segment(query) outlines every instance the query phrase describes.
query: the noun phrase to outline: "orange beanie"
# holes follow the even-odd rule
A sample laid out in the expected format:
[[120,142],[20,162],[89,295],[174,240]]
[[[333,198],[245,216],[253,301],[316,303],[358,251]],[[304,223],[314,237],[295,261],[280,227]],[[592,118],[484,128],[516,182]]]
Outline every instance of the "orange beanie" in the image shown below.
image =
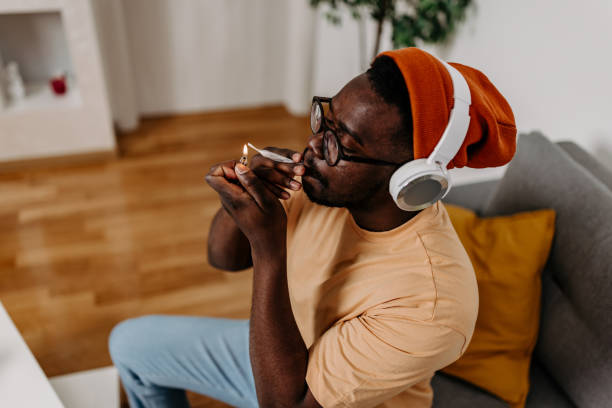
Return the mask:
[[[474,68],[456,63],[449,63],[461,73],[466,80],[471,93],[470,122],[466,137],[458,152],[448,165],[448,169],[465,166],[474,168],[495,167],[508,163],[516,152],[516,126],[512,110],[506,100],[484,74]],[[433,152],[447,124],[453,104],[453,89],[451,77],[443,64],[433,56],[422,50],[414,47],[384,52],[377,56],[385,55],[392,58],[402,73],[409,93],[413,119],[413,146],[415,159],[426,158]]]

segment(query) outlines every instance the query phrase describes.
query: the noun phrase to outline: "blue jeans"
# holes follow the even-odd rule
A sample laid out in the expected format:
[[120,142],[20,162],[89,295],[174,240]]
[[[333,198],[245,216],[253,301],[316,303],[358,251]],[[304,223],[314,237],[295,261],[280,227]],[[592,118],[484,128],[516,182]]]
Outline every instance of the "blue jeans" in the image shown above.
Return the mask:
[[109,348],[112,359],[119,372],[131,406],[135,408],[190,407],[184,391],[188,390],[205,395],[237,407],[251,408],[258,406],[249,354],[249,320],[243,320],[197,317],[152,315],[123,321],[114,328],[109,339]]

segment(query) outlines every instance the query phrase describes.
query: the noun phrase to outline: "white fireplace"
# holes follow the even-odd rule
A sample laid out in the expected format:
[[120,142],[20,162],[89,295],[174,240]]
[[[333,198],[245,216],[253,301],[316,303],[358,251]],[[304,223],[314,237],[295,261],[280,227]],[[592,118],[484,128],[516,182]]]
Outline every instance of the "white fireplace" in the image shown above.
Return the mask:
[[[0,108],[0,163],[48,157],[98,153],[114,153],[115,143],[96,35],[89,0],[1,0],[0,5],[0,57],[5,65],[11,61],[17,62],[25,87],[25,97],[20,100],[6,99]],[[67,89],[63,95],[57,95],[53,92],[49,81],[57,73],[66,73]]]

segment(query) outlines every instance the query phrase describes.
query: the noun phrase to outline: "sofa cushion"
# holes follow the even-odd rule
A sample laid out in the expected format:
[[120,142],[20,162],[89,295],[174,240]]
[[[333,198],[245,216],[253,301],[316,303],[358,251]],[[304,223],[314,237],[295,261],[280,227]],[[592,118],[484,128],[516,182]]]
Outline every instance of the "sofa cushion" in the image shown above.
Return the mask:
[[531,366],[530,373],[530,381],[531,385],[526,404],[526,408],[575,408],[575,405],[571,403],[564,393],[544,369],[538,363],[534,361]]
[[531,358],[537,339],[540,314],[541,286],[541,273],[547,260],[554,234],[555,211],[546,209],[518,213],[508,216],[480,218],[473,211],[446,203],[446,208],[455,229],[474,267],[480,299],[478,317],[472,339],[465,353],[455,362],[441,371],[470,382],[490,392],[516,407],[524,407],[529,387],[529,374]]
[[612,404],[612,357],[609,350],[612,337],[612,192],[585,168],[570,157],[561,147],[552,143],[539,132],[519,135],[517,151],[497,189],[483,212],[484,216],[502,215],[543,208],[553,208],[557,214],[555,229],[556,233],[547,267],[548,271],[543,277],[542,315],[539,339],[535,354],[546,369],[576,405],[583,407],[599,407]]
[[451,188],[445,197],[442,201],[470,209],[478,215],[482,215],[482,211],[491,198],[501,179],[494,179],[485,181],[450,187]]
[[446,375],[438,372],[431,381],[434,397],[433,404],[433,408],[498,408],[507,408],[510,406],[505,402],[477,387],[461,380]]

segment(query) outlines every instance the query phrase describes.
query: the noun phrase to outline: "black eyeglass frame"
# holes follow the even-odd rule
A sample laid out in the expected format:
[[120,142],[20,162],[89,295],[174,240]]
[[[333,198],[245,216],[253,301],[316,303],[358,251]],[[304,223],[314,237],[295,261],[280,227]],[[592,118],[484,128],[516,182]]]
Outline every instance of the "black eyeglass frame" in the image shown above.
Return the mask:
[[[344,148],[339,139],[335,131],[329,128],[325,123],[325,112],[322,103],[327,103],[331,106],[332,98],[326,97],[313,96],[310,115],[311,121],[311,130],[314,136],[315,135],[323,131],[323,149],[326,163],[331,167],[336,166],[340,160],[376,165],[394,166],[398,166],[401,164],[371,158],[349,155],[344,152]],[[337,146],[338,154],[336,161],[332,164],[328,161],[327,143],[328,131],[335,140],[334,140]],[[320,109],[321,115],[321,121],[318,129],[314,129],[312,119],[316,105]]]

